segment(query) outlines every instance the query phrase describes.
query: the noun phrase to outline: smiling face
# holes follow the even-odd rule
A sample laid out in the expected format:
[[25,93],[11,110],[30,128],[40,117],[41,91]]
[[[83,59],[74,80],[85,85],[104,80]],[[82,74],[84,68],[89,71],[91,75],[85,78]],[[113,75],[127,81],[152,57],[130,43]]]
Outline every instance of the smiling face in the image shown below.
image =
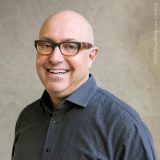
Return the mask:
[[[76,89],[82,85],[88,78],[89,74],[89,70],[98,52],[98,48],[94,47],[89,49],[80,49],[77,55],[72,56],[68,56],[62,55],[58,47],[55,47],[54,51],[49,55],[43,55],[37,52],[36,61],[36,66],[38,75],[44,86],[48,92],[50,96],[54,106],[57,106],[59,102],[72,93]],[[83,42],[88,42],[92,43],[93,39],[90,26],[85,19],[76,13],[68,11],[64,11],[57,14],[49,18],[43,25],[40,31],[39,39],[44,40],[48,39],[53,41],[57,43],[62,42],[74,41]]]

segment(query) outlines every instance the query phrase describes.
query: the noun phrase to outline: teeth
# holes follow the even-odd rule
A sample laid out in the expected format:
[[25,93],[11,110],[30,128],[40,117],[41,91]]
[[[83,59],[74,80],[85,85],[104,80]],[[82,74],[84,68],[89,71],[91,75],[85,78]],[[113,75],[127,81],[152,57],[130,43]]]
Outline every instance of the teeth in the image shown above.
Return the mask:
[[57,70],[49,69],[49,72],[55,74],[63,74],[67,72],[66,70]]

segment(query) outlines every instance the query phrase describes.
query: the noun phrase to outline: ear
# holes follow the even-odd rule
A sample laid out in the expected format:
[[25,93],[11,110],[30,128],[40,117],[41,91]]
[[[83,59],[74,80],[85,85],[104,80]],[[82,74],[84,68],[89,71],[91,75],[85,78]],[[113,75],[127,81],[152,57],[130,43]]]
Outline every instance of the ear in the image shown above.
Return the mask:
[[91,48],[91,50],[89,56],[89,67],[90,69],[92,65],[98,54],[98,50],[99,51],[98,47],[95,47]]

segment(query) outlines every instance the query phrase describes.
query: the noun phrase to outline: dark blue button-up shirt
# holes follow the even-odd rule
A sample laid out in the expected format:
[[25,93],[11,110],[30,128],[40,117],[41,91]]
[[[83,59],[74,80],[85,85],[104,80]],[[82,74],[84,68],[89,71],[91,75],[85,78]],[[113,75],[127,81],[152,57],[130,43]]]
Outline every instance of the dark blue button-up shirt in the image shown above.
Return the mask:
[[15,139],[12,156],[12,160],[156,160],[151,134],[140,118],[136,111],[126,104],[108,92],[98,87],[92,75],[87,82],[85,83],[73,93],[69,96],[54,110],[52,108],[50,99],[46,90],[41,98],[28,106],[22,111],[17,121],[15,132]]

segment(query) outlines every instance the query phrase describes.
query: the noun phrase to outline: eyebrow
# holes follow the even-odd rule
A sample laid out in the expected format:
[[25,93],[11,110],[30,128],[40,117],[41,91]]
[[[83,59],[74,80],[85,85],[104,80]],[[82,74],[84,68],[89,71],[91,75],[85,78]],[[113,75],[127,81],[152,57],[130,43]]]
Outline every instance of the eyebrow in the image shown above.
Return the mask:
[[[61,42],[77,42],[79,41],[74,38],[69,38],[61,40]],[[48,37],[43,37],[39,39],[44,40],[54,42],[56,43],[57,42],[52,39]]]

